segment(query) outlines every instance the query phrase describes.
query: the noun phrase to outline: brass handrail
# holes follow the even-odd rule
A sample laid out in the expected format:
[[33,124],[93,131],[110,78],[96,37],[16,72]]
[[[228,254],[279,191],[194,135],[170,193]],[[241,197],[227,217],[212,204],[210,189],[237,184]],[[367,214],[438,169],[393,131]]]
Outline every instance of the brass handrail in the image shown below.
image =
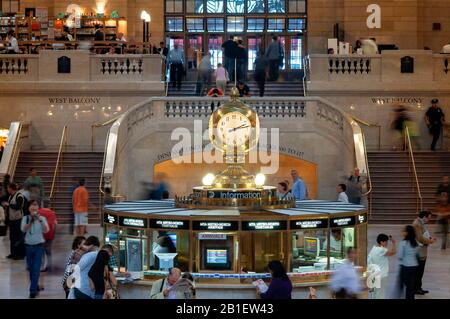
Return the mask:
[[64,126],[61,136],[60,144],[58,154],[57,161],[55,167],[50,194],[49,197],[52,202],[55,194],[55,188],[58,171],[59,170],[63,151],[67,145],[67,133],[68,129],[67,126]]
[[[348,120],[352,128],[353,134],[355,153],[356,160],[358,168],[366,170],[368,187],[367,191],[361,194],[361,198],[367,197],[368,205],[368,213],[370,217],[372,208],[372,203],[371,196],[373,188],[372,183],[368,161],[367,149],[365,140],[365,136],[363,131],[358,123],[360,123],[360,121],[349,114],[346,114]],[[361,144],[362,148],[357,146]],[[363,163],[364,167],[360,167]],[[363,154],[360,154],[362,150]]]
[[378,129],[378,150],[382,149],[381,148],[381,125],[375,123],[371,123],[367,121],[365,121],[353,115],[351,115],[354,120],[359,123],[365,126],[370,127],[377,127]]
[[410,160],[412,165],[415,182],[417,195],[416,201],[416,205],[417,211],[419,211],[423,210],[423,198],[421,192],[420,185],[418,177],[416,168],[415,163],[411,141],[408,127],[406,126],[404,127],[405,143],[405,150],[408,151]]
[[93,153],[94,149],[94,136],[95,128],[106,126],[111,124],[115,122],[121,115],[122,114],[120,114],[115,117],[105,122],[98,122],[91,125],[91,150]]

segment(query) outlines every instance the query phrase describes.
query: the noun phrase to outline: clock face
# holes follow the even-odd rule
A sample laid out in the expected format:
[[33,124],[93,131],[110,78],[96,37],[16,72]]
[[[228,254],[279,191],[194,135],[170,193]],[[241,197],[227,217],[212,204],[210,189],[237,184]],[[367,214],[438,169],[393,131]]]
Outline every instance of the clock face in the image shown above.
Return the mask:
[[239,112],[231,112],[224,115],[219,121],[217,127],[217,134],[222,143],[227,145],[238,146],[244,145],[248,141],[251,134],[252,127],[250,120],[246,116]]

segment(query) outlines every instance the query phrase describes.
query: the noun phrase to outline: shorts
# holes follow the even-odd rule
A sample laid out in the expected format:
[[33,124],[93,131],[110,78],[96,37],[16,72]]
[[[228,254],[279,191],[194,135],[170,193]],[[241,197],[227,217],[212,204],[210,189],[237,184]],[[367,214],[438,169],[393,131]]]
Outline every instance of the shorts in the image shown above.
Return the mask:
[[74,225],[77,226],[83,226],[88,225],[88,214],[87,212],[85,213],[74,213]]

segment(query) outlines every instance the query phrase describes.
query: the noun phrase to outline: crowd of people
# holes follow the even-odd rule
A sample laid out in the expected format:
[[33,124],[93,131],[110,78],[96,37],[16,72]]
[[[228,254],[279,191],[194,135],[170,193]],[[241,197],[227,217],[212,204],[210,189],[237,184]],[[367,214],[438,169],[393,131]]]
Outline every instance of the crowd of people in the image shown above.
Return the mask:
[[[249,61],[248,49],[244,45],[243,39],[232,36],[221,45],[225,64],[219,63],[214,69],[210,52],[205,52],[198,64],[192,47],[188,45],[187,56],[182,48],[176,41],[170,51],[165,47],[162,41],[160,45],[165,49],[154,52],[163,55],[170,70],[170,78],[172,87],[180,90],[186,68],[193,68],[197,69],[197,76],[196,95],[205,95],[211,90],[212,84],[225,95],[228,82],[235,82],[244,87],[240,91],[247,87],[246,83],[248,79],[247,73]],[[277,81],[279,77],[279,71],[284,62],[284,49],[282,43],[275,34],[271,42],[266,51],[262,47],[257,50],[257,55],[253,64],[253,72],[254,79],[258,85],[259,92],[259,96],[264,96],[265,86],[266,80],[271,81]],[[241,96],[250,96],[250,89],[242,91]],[[186,56],[188,60],[186,64]]]

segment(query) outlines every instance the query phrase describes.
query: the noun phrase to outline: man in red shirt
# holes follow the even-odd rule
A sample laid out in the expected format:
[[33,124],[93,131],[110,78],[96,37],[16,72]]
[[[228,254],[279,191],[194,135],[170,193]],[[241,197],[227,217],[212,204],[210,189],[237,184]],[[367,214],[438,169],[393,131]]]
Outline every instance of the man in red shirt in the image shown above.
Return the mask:
[[48,232],[43,234],[45,241],[44,245],[45,255],[44,264],[43,262],[44,267],[43,271],[51,271],[51,267],[52,265],[51,261],[52,251],[51,253],[52,248],[52,244],[55,234],[55,229],[57,222],[56,214],[53,210],[49,209],[50,203],[48,199],[43,200],[44,208],[39,208],[39,214],[44,217],[45,217],[48,223],[49,228]]

